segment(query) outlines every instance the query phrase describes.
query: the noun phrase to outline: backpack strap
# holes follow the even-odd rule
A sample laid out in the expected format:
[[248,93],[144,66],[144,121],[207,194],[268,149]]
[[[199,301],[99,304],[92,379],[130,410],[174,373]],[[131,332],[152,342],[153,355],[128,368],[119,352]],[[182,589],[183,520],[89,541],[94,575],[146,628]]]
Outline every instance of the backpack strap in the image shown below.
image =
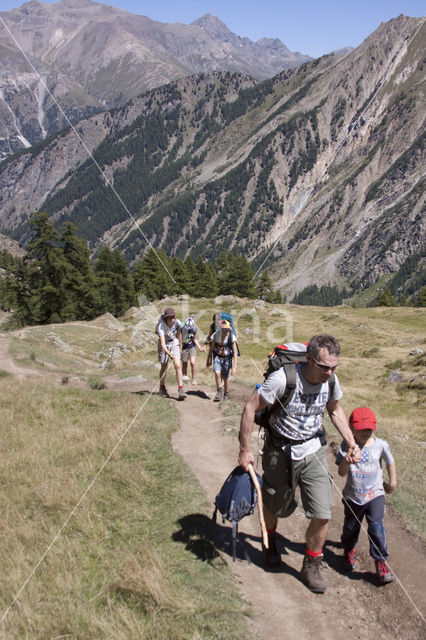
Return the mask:
[[286,376],[286,387],[285,391],[283,395],[280,399],[280,403],[284,408],[289,404],[291,400],[294,395],[296,387],[296,363],[286,363],[282,367]]

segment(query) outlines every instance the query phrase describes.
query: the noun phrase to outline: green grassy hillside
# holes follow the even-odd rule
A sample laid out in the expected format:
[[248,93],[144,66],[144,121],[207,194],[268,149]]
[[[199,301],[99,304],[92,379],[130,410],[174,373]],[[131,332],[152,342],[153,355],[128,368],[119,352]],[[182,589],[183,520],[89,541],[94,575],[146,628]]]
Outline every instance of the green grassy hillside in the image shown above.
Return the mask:
[[[131,311],[118,320],[106,315],[91,322],[32,327],[0,337],[11,342],[0,379],[2,444],[0,452],[1,496],[5,508],[2,526],[0,613],[2,637],[167,638],[242,638],[246,633],[247,606],[236,592],[225,565],[210,546],[201,542],[197,555],[182,538],[179,520],[189,513],[211,513],[202,491],[170,445],[170,435],[179,423],[174,405],[149,393],[155,388],[158,375],[154,327],[158,314],[172,304],[181,320],[193,311],[203,339],[216,309],[231,311],[237,325],[240,350],[237,379],[250,392],[256,382],[261,382],[267,354],[274,345],[286,340],[308,340],[314,333],[330,332],[341,340],[342,358],[337,372],[344,392],[342,403],[348,414],[356,406],[371,406],[378,417],[378,435],[388,440],[396,460],[399,485],[389,502],[412,532],[424,537],[425,378],[425,310],[412,308],[321,308],[281,305],[225,297],[220,300],[169,299]],[[205,356],[198,353],[198,381],[213,386],[213,373],[204,368]],[[12,366],[44,374],[20,378],[11,375]],[[139,393],[104,389],[113,383],[115,388],[136,383]],[[337,432],[329,425],[329,434],[338,442]],[[169,387],[175,386],[174,376],[169,372]]]

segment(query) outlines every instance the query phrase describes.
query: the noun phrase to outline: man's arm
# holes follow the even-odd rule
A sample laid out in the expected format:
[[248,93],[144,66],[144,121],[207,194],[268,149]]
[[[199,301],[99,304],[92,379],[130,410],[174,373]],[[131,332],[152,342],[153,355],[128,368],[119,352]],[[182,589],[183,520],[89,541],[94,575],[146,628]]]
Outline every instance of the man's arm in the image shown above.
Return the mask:
[[348,453],[345,460],[350,464],[354,462],[358,462],[361,458],[361,451],[355,441],[349,425],[349,422],[343,409],[337,400],[330,399],[327,404],[327,408],[331,421],[342,437],[346,442],[348,446]]
[[246,471],[248,471],[248,465],[254,463],[254,457],[251,452],[250,441],[254,423],[255,412],[269,405],[261,398],[258,392],[254,392],[246,404],[241,417],[239,437],[240,446],[238,464]]

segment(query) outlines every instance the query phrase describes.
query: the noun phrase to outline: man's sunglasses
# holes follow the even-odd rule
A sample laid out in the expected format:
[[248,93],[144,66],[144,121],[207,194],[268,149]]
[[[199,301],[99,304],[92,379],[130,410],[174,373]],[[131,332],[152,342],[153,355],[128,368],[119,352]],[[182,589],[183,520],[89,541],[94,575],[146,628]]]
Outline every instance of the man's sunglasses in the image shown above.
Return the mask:
[[310,357],[311,359],[317,367],[321,370],[325,372],[328,372],[330,369],[333,373],[337,366],[339,365],[331,366],[330,366],[318,363],[311,355]]

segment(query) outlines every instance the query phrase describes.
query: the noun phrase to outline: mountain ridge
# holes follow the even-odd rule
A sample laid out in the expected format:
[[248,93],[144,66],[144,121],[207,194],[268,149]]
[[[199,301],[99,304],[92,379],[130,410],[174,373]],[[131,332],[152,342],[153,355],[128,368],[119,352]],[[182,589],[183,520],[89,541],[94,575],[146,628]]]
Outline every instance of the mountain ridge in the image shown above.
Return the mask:
[[[3,124],[0,128],[0,154],[4,157],[25,146],[31,146],[65,126],[97,111],[121,106],[130,98],[179,78],[204,71],[221,70],[248,74],[259,80],[271,77],[283,69],[310,60],[309,56],[291,52],[281,43],[256,43],[233,34],[223,22],[212,16],[204,20],[202,29],[196,20],[189,25],[164,23],[90,0],[64,0],[52,5],[33,0],[0,15],[7,29],[0,31],[0,60],[3,71],[0,76],[0,113]],[[50,91],[40,92],[40,78]],[[24,59],[19,48],[23,50],[30,63]]]
[[[343,57],[327,55],[259,83],[243,75],[215,72],[182,79],[131,100],[124,108],[93,116],[79,123],[82,137],[104,172],[104,179],[86,158],[72,131],[0,165],[0,186],[6,197],[0,205],[1,231],[23,241],[28,235],[27,218],[34,207],[45,211],[59,222],[74,221],[93,249],[104,243],[120,248],[131,263],[145,250],[147,242],[171,255],[217,257],[221,249],[234,249],[244,253],[258,269],[262,264],[271,270],[276,286],[291,297],[309,284],[345,286],[360,290],[397,271],[409,257],[422,249],[425,233],[424,182],[425,178],[424,121],[424,19],[400,17],[383,24],[356,49]],[[109,179],[129,210],[122,209],[104,182]],[[129,213],[139,222],[136,232]]]

